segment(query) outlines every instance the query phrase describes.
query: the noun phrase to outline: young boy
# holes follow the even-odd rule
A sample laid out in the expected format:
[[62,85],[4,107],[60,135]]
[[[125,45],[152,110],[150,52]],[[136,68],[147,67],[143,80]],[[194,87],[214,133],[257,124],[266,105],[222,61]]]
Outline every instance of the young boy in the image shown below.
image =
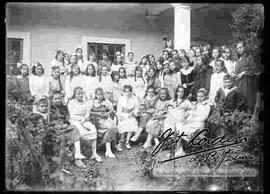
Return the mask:
[[232,112],[237,109],[240,110],[244,110],[245,108],[245,100],[244,98],[239,91],[237,87],[233,87],[233,77],[232,79],[231,75],[228,74],[223,77],[223,86],[219,88],[214,99],[214,100],[216,104],[216,109],[220,112],[222,113],[227,112]]

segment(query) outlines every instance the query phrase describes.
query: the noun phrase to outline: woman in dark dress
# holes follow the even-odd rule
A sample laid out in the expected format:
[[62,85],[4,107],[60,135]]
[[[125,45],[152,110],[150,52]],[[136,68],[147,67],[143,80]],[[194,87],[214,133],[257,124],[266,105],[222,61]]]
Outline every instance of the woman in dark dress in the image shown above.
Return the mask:
[[257,76],[259,75],[259,71],[257,66],[254,60],[254,57],[250,55],[246,52],[246,45],[244,41],[242,41],[238,43],[236,48],[238,56],[238,60],[237,62],[235,71],[236,75],[236,84],[240,91],[246,99],[247,106],[249,110],[253,112],[255,103],[256,103],[256,95],[258,91],[258,80]]

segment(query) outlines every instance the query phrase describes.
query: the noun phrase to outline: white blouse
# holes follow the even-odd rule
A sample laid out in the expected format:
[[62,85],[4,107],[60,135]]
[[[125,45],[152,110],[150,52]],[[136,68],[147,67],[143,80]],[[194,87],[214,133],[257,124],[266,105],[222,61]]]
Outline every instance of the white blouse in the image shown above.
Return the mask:
[[235,73],[236,62],[231,60],[224,60],[224,64],[227,70],[227,73],[231,75],[233,73]]
[[86,96],[87,100],[89,100],[93,98],[94,98],[95,92],[96,87],[97,89],[98,83],[98,79],[95,75],[94,77],[90,76],[84,76],[84,81]]
[[135,114],[137,114],[139,109],[139,102],[135,96],[133,96],[130,98],[124,97],[126,96],[121,96],[119,99],[117,107],[117,114],[119,117],[122,116],[129,114],[132,114],[130,113],[128,113],[122,112],[122,108],[129,109],[133,109],[132,113],[133,112]]
[[49,78],[44,75],[39,76],[33,75],[32,74],[29,78],[29,85],[30,91],[32,96],[36,96],[39,99],[44,97],[45,96],[49,97]]
[[219,90],[219,88],[223,86],[223,77],[227,74],[224,72],[216,73],[216,72],[211,75],[210,87],[209,98],[210,101],[214,101],[214,99],[218,90]]

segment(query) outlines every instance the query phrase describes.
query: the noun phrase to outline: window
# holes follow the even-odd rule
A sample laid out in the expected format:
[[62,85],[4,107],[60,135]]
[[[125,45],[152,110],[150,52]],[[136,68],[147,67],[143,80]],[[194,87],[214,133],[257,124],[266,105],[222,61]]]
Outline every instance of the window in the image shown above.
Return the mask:
[[108,52],[109,58],[112,62],[115,60],[115,54],[118,50],[119,51],[125,56],[125,45],[123,44],[114,44],[96,43],[89,43],[88,41],[87,51],[88,61],[89,59],[89,55],[92,51],[93,52],[96,54],[97,58],[97,60],[101,60],[102,56],[102,50],[106,50]]
[[23,39],[17,38],[8,38],[7,41],[7,62],[6,66],[7,74],[9,75],[13,74],[18,75],[19,73],[19,69],[18,71],[17,64],[18,62],[22,62],[23,58]]

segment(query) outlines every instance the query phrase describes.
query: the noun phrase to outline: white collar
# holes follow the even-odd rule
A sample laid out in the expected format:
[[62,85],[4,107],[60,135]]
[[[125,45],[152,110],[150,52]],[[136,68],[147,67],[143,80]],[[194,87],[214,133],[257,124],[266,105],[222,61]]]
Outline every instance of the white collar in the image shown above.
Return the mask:
[[187,69],[183,69],[185,68],[180,69],[181,73],[185,75],[189,74],[194,68],[190,67]]

